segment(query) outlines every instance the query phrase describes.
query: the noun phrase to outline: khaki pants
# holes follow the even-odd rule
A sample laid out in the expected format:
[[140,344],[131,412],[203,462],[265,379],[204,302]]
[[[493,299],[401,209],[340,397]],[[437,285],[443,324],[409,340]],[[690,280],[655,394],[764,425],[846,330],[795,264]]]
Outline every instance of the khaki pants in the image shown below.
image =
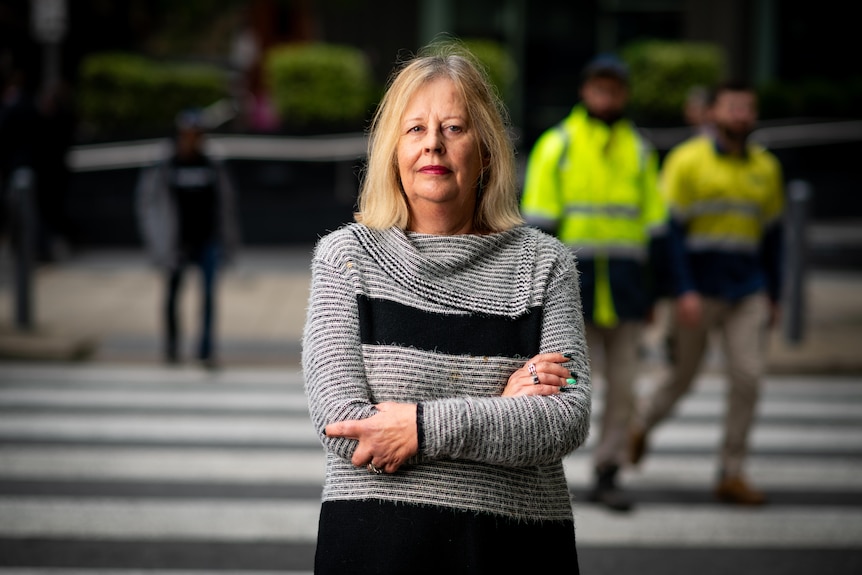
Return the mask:
[[[604,402],[599,441],[594,453],[594,461],[597,468],[610,465],[623,466],[628,460],[628,436],[634,412],[634,381],[638,373],[639,361],[639,351],[643,329],[643,322],[625,321],[612,328],[599,327],[588,323],[586,327],[586,337],[592,365],[599,368],[604,377],[605,387]],[[599,359],[603,360],[599,366]]]
[[710,332],[717,329],[720,333],[728,382],[727,400],[724,421],[724,433],[720,460],[722,473],[727,476],[741,475],[747,453],[747,445],[760,390],[760,381],[764,370],[769,306],[767,297],[759,292],[732,304],[725,301],[711,298],[703,298],[703,320],[698,328],[684,328],[674,321],[672,330],[673,340],[673,360],[670,374],[645,402],[641,424],[648,431],[670,414],[677,402],[690,388],[706,351]]

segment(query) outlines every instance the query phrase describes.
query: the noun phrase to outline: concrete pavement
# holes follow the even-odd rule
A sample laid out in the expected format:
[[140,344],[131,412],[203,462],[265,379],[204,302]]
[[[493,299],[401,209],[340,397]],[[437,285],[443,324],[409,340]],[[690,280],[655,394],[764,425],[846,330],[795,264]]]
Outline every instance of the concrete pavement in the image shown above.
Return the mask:
[[[164,280],[141,250],[96,250],[74,254],[62,263],[40,265],[34,277],[33,329],[28,332],[16,328],[14,318],[15,289],[9,279],[10,261],[3,257],[3,280],[0,284],[0,356],[7,359],[66,360],[82,359],[100,362],[160,363],[162,358],[161,315]],[[242,253],[234,265],[224,270],[218,287],[217,324],[217,343],[223,364],[297,364],[299,356],[299,344],[308,294],[310,247],[293,247],[276,250],[249,250]],[[196,271],[191,269],[184,281],[180,304],[185,357],[191,357],[197,335],[199,296]]]
[[[140,249],[112,250],[99,249],[73,253],[64,262],[40,265],[34,274],[33,329],[27,332],[16,327],[14,318],[15,300],[12,260],[9,252],[0,253],[0,360],[86,361],[154,364],[161,362],[160,308],[164,281]],[[308,292],[311,245],[279,248],[250,248],[243,251],[235,265],[224,272],[218,287],[218,341],[221,362],[226,365],[297,365]],[[770,344],[769,369],[771,373],[862,373],[862,269],[822,270],[811,270],[805,283],[804,336],[799,343],[788,343],[781,330],[774,331]],[[182,297],[182,317],[189,354],[196,334],[198,298],[195,273],[190,273]],[[646,336],[653,364],[660,364],[662,313],[658,321]],[[717,352],[713,352],[712,362],[721,362]]]

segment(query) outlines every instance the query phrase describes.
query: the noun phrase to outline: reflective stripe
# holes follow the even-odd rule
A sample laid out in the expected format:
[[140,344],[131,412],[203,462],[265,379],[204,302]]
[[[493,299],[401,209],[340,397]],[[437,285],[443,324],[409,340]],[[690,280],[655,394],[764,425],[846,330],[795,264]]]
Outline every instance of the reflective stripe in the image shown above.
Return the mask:
[[639,206],[632,206],[620,204],[601,204],[571,203],[566,205],[566,215],[572,215],[583,214],[592,216],[599,215],[603,215],[616,218],[624,218],[634,220],[640,219],[641,214],[641,210]]
[[608,258],[606,257],[599,257],[594,261],[595,273],[594,310],[593,315],[593,320],[595,324],[601,327],[614,327],[618,322],[618,317],[615,310],[610,284]]
[[760,206],[751,202],[741,202],[729,200],[707,200],[693,203],[687,206],[674,206],[674,212],[685,218],[707,215],[725,214],[730,215],[743,215],[760,219],[762,216],[763,212]]
[[666,234],[668,229],[667,221],[663,221],[651,226],[648,226],[647,231],[650,238],[661,236]]
[[726,252],[747,253],[755,253],[758,248],[758,242],[754,240],[747,240],[739,237],[723,236],[689,236],[686,240],[686,247],[692,251],[704,251],[717,250]]
[[646,246],[640,245],[612,245],[604,244],[598,245],[570,244],[569,247],[577,256],[593,258],[603,256],[614,258],[633,260],[639,262],[644,262],[647,258],[647,251]]

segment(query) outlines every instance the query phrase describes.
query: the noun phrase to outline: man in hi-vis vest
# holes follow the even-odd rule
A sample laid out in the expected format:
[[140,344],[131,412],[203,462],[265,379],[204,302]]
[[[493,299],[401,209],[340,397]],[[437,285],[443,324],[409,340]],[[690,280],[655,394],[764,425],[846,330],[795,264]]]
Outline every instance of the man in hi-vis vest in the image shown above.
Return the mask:
[[617,511],[628,511],[633,504],[617,483],[618,470],[629,461],[628,446],[629,429],[634,410],[634,381],[638,371],[643,330],[658,295],[654,269],[666,247],[667,210],[658,190],[658,156],[652,147],[637,131],[633,123],[624,116],[628,98],[629,76],[626,66],[614,55],[600,55],[585,67],[580,91],[581,101],[562,122],[546,131],[537,141],[529,157],[521,205],[526,222],[555,235],[577,253],[583,308],[587,329],[587,339],[594,369],[603,375],[604,403],[599,440],[594,452],[596,480],[589,499]]

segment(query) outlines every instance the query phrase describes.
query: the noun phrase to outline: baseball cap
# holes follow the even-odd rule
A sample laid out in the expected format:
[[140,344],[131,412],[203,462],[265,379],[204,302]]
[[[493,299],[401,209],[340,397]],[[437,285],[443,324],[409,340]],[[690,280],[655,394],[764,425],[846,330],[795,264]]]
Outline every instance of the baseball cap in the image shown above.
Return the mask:
[[585,80],[596,77],[614,77],[624,83],[628,83],[629,79],[629,72],[628,67],[620,58],[613,54],[609,53],[602,53],[593,58],[585,67],[583,71],[583,79]]

